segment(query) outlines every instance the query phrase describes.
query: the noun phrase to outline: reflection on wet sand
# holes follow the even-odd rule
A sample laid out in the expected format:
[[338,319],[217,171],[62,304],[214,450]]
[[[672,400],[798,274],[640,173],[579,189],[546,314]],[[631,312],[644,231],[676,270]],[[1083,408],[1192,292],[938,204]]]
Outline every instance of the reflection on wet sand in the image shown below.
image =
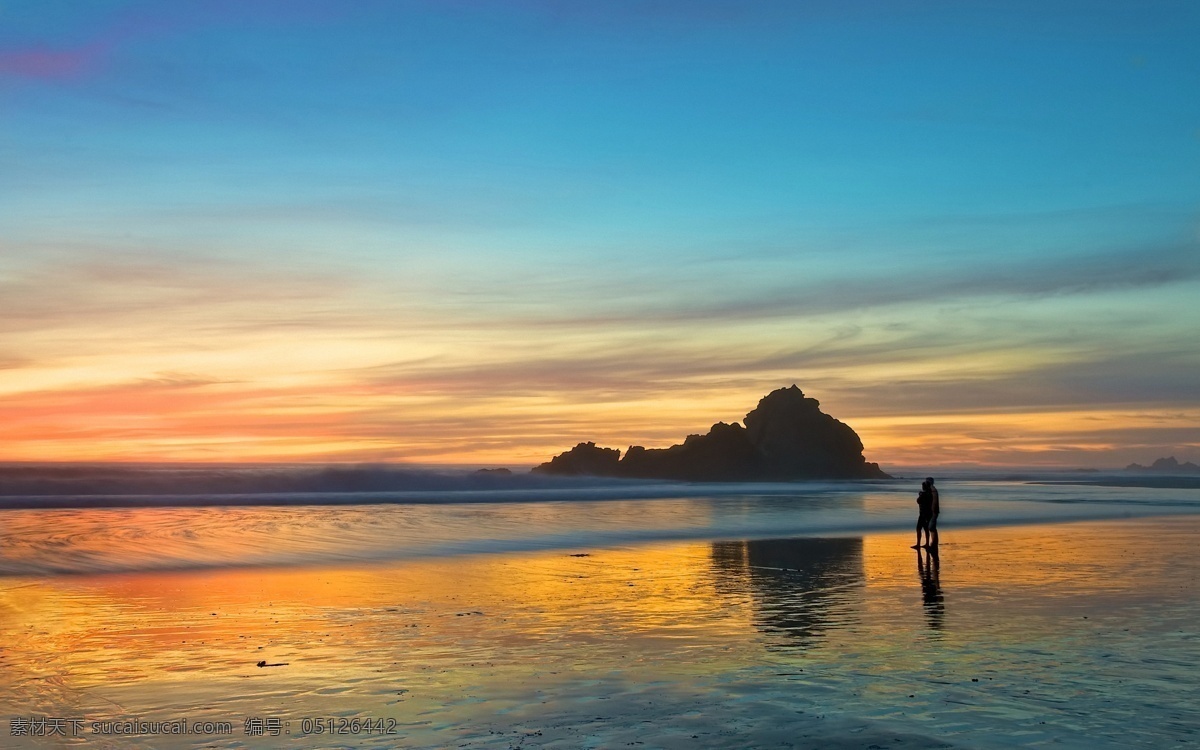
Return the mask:
[[803,538],[713,543],[711,553],[718,593],[729,595],[745,592],[753,605],[755,626],[765,634],[776,637],[776,645],[782,647],[809,647],[829,629],[843,626],[855,617],[855,605],[860,597],[864,581],[863,542],[862,538]]
[[945,610],[944,599],[939,580],[940,568],[940,558],[936,545],[927,550],[917,549],[917,556],[918,571],[921,581],[923,605],[929,628],[934,631],[939,631],[943,628]]
[[[85,746],[180,750],[203,746],[329,748],[331,737],[302,732],[305,716],[394,718],[399,735],[356,735],[352,746],[377,748],[510,747],[805,747],[1072,746],[1084,735],[1098,747],[1157,747],[1194,741],[1200,556],[1194,554],[1200,519],[1177,519],[1111,524],[960,530],[943,542],[944,560],[920,551],[915,576],[908,532],[853,538],[641,545],[413,560],[374,566],[265,568],[80,576],[0,576],[0,745],[22,749],[52,746],[38,737],[10,737],[5,722],[17,716],[235,721],[238,736],[213,745],[192,737],[135,735],[114,746],[89,736]],[[287,741],[248,738],[241,730],[244,717],[272,717],[292,724]],[[954,620],[945,621],[944,584]]]

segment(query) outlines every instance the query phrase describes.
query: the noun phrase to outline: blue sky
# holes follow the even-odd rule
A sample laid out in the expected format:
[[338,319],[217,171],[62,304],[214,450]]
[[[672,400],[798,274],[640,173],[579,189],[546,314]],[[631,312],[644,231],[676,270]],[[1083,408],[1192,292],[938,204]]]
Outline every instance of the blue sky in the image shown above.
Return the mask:
[[[796,382],[862,433],[872,460],[915,463],[1125,462],[1163,451],[1200,455],[1195,298],[1200,268],[1200,7],[1192,3],[992,3],[466,2],[320,2],[0,3],[0,314],[0,398],[36,403],[117,389],[186,389],[136,417],[99,408],[94,397],[25,415],[5,440],[12,458],[87,454],[103,439],[115,458],[236,458],[267,443],[254,457],[420,460],[527,460],[574,438],[657,444],[744,414],[767,389]],[[197,405],[236,393],[228,433],[196,425]],[[290,403],[322,414],[308,438],[268,418]]]

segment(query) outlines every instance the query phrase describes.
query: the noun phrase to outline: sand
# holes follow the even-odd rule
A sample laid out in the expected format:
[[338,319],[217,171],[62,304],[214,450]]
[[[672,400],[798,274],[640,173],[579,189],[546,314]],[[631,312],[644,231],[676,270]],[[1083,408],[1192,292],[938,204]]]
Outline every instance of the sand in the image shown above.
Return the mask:
[[[0,578],[0,745],[7,747],[371,747],[586,748],[821,747],[1182,747],[1200,743],[1200,664],[1199,517],[944,531],[937,561],[911,550],[909,534],[748,542],[695,542],[442,558],[381,565]],[[97,734],[129,720],[228,722],[233,733],[221,735]],[[66,737],[12,735],[38,726],[37,719],[58,719]]]

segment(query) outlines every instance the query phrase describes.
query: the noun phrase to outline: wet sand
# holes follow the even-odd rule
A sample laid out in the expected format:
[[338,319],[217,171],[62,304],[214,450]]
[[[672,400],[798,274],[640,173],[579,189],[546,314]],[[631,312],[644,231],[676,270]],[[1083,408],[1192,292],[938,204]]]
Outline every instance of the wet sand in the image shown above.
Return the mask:
[[[521,747],[1170,747],[1200,744],[1200,695],[1199,517],[1178,517],[945,531],[937,560],[909,549],[909,533],[840,538],[681,543],[442,558],[376,565],[0,578],[0,710],[4,747]],[[231,735],[95,735],[93,722],[131,719],[229,722]],[[38,719],[82,719],[82,724],[59,723],[67,737],[12,735]]]

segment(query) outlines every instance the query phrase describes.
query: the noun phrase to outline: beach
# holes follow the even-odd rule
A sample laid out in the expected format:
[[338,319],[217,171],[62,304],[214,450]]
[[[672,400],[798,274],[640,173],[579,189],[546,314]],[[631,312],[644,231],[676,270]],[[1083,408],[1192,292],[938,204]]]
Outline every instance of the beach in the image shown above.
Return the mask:
[[[674,539],[332,563],[328,555],[318,564],[150,565],[152,548],[134,569],[0,577],[0,709],[6,747],[277,747],[522,747],[1168,747],[1200,743],[1197,630],[1200,515],[1151,516],[1127,519],[1055,520],[1025,525],[944,526],[937,558],[910,549],[912,532],[898,530],[749,539]],[[85,548],[87,535],[77,531],[49,540]]]
[[0,0],[0,750],[521,750],[1200,749],[1200,96],[1200,2],[438,1]]

